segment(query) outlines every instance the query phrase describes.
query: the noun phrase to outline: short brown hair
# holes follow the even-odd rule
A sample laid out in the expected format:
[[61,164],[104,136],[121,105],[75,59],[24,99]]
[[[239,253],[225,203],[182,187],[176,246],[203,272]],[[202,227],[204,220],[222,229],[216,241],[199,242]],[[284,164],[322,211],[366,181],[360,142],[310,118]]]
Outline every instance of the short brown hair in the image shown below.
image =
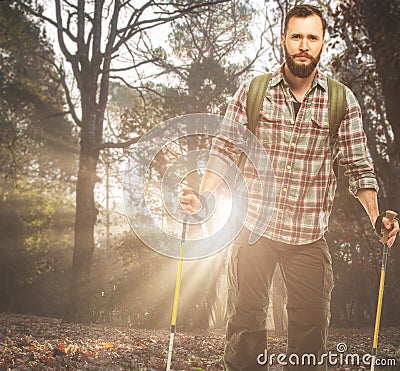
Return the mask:
[[323,33],[324,35],[327,27],[327,23],[320,9],[312,5],[302,4],[294,7],[290,9],[286,15],[284,22],[284,35],[286,35],[289,20],[293,17],[300,17],[304,18],[312,15],[316,15],[320,17],[322,24],[323,29]]

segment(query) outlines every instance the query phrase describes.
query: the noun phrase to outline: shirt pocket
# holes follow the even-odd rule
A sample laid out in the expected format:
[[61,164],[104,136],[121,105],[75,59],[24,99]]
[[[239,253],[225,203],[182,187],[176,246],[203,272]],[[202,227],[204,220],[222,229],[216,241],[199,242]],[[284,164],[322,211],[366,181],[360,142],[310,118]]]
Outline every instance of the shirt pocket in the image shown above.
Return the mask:
[[300,133],[298,145],[298,148],[302,150],[303,155],[307,156],[309,160],[318,161],[324,160],[329,150],[329,125],[327,117],[317,112],[311,113],[305,119],[300,128]]
[[276,109],[275,107],[274,111],[268,110],[261,113],[258,123],[256,127],[256,134],[259,139],[266,149],[273,150],[277,146],[282,145],[291,138],[287,138],[287,134],[292,131],[293,121],[290,117],[290,112],[285,112],[282,108]]

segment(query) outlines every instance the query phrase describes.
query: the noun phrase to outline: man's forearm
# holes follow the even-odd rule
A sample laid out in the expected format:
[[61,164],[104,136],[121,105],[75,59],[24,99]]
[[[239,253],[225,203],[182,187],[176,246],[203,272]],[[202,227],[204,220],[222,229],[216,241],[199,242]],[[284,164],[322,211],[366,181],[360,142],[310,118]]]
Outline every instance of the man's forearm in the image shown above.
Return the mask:
[[223,182],[223,178],[230,166],[223,160],[219,156],[211,155],[207,164],[206,170],[201,182],[199,193],[206,191],[210,191],[212,192]]
[[223,180],[220,176],[213,172],[209,171],[206,170],[206,171],[202,179],[199,191],[199,193],[203,193],[205,191],[209,191],[213,192],[220,184]]
[[375,226],[375,224],[376,220],[379,215],[379,211],[377,199],[377,192],[373,189],[360,189],[357,193],[357,195],[356,195],[360,202],[363,206],[367,213],[370,219],[373,226]]

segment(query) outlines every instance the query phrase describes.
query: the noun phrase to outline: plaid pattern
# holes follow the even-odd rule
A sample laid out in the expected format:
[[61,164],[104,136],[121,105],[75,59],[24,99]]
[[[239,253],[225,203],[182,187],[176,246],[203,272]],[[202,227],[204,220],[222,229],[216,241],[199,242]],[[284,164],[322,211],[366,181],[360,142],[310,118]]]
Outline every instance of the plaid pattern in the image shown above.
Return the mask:
[[[332,208],[336,186],[336,180],[332,167],[332,157],[329,138],[327,78],[318,71],[311,88],[305,98],[295,119],[289,87],[283,76],[283,67],[273,74],[264,98],[263,106],[255,133],[268,155],[275,175],[276,189],[275,203],[272,212],[272,216],[266,229],[257,223],[260,195],[260,182],[251,163],[247,160],[243,169],[243,174],[248,183],[250,204],[246,225],[250,230],[273,240],[296,245],[310,243],[321,238],[328,228],[328,221]],[[343,156],[339,162],[345,167],[345,174],[349,179],[349,190],[354,196],[361,188],[372,188],[378,191],[378,186],[374,174],[373,167],[367,153],[366,140],[362,125],[361,110],[353,93],[346,87],[346,114],[339,131],[339,148]],[[247,125],[246,100],[250,81],[243,83],[230,102],[225,115],[226,119],[221,126],[221,134],[239,141],[240,130],[229,122],[233,121],[242,125]],[[224,140],[215,138],[210,152],[220,156],[227,156],[232,162],[237,162],[240,154],[238,147]]]

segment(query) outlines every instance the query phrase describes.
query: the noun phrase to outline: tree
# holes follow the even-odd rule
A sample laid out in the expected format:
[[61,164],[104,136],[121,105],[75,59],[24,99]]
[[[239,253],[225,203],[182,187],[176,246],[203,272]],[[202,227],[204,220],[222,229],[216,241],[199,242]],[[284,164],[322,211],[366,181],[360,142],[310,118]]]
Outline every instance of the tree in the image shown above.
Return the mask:
[[[398,97],[400,93],[400,48],[399,44],[400,36],[400,26],[398,20],[400,13],[400,5],[398,1],[392,0],[385,0],[378,3],[371,1],[363,0],[359,0],[355,3],[361,8],[362,20],[364,26],[368,32],[370,45],[372,52],[376,62],[376,70],[380,79],[387,119],[394,134],[394,140],[388,140],[387,153],[389,161],[385,162],[382,169],[385,173],[385,182],[384,186],[387,193],[387,198],[382,203],[383,208],[392,208],[399,211],[400,205],[400,197],[398,193],[398,189],[400,185],[400,126],[398,118],[400,114],[400,110],[398,102]],[[393,291],[393,297],[398,296],[399,288],[396,282],[399,282],[400,275],[395,269],[394,272],[392,288],[397,288],[397,291]],[[396,251],[392,256],[392,265],[397,265],[400,260],[400,254]],[[392,307],[393,313],[397,313],[400,303],[396,299],[392,301]]]
[[[368,139],[368,145],[374,164],[375,170],[380,187],[379,198],[380,210],[389,208],[397,209],[400,202],[397,191],[400,181],[398,166],[397,123],[396,114],[397,104],[395,96],[399,74],[394,66],[398,63],[396,51],[399,30],[394,17],[399,10],[397,2],[387,1],[378,4],[370,1],[341,1],[333,15],[335,22],[333,29],[337,45],[341,39],[345,49],[332,62],[332,66],[342,81],[346,83],[356,95],[362,109],[364,129]],[[369,222],[362,216],[353,219],[349,216],[355,213],[365,215],[364,211],[354,205],[354,201],[341,194],[336,203],[341,210],[332,219],[338,216],[341,221],[348,219],[344,224],[352,225],[353,236],[342,233],[343,227],[332,233],[339,244],[337,252],[348,250],[350,257],[348,266],[353,267],[348,276],[341,272],[341,277],[349,282],[354,282],[352,295],[346,297],[355,296],[354,311],[360,313],[359,305],[365,305],[359,300],[364,294],[354,278],[360,273],[364,275],[364,281],[370,279],[370,272],[375,272],[374,280],[369,286],[368,295],[376,298],[377,283],[379,279],[380,253],[380,245],[373,236]],[[398,281],[398,274],[395,270],[394,276],[388,275],[388,286],[393,288],[393,297],[398,296],[396,285],[390,283]],[[399,257],[395,249],[389,257],[395,260],[388,266],[395,265]],[[395,311],[399,303],[393,300],[392,307],[386,306],[386,310]],[[374,312],[375,298],[373,305],[365,309],[366,313]],[[366,262],[367,269],[363,271],[359,269]],[[364,320],[363,316],[359,316],[358,320]],[[357,249],[357,244],[363,247]]]
[[167,53],[167,58],[154,62],[160,69],[160,74],[167,74],[172,77],[174,82],[166,92],[166,105],[176,107],[174,113],[179,114],[195,112],[209,112],[220,114],[225,110],[227,97],[233,94],[238,85],[239,79],[242,79],[252,71],[256,62],[264,54],[263,37],[267,30],[263,29],[255,40],[251,28],[256,16],[256,10],[250,3],[237,0],[233,0],[217,5],[210,5],[204,8],[201,12],[188,14],[173,22],[171,32],[168,37],[171,52]]
[[[136,59],[135,51],[145,31],[174,20],[190,12],[198,11],[205,5],[210,5],[222,2],[224,0],[206,1],[180,1],[171,6],[169,2],[161,0],[146,1],[140,5],[133,1],[125,1],[115,0],[108,3],[103,0],[93,2],[83,0],[73,4],[68,1],[55,0],[55,19],[35,10],[28,6],[25,7],[32,14],[54,26],[57,31],[57,38],[62,54],[71,67],[74,80],[79,91],[79,107],[73,103],[73,96],[67,84],[64,69],[58,66],[60,81],[64,87],[70,115],[80,130],[80,145],[79,166],[76,190],[76,207],[74,248],[69,305],[66,315],[66,320],[81,321],[90,321],[90,297],[89,290],[91,257],[94,249],[94,228],[98,212],[94,200],[94,187],[97,180],[96,169],[101,150],[112,145],[103,143],[103,123],[109,95],[109,85],[111,77],[134,69],[150,61]],[[124,54],[130,56],[127,66],[118,67],[113,62],[118,54]],[[135,140],[124,144],[132,144]]]
[[355,86],[358,98],[365,109],[365,116],[364,127],[370,142],[370,148],[376,167],[377,173],[382,181],[382,185],[389,199],[380,199],[386,204],[399,205],[400,201],[396,191],[400,183],[398,168],[399,158],[399,147],[398,142],[399,128],[397,123],[398,107],[396,96],[399,88],[399,73],[398,68],[399,60],[397,54],[398,46],[397,41],[399,37],[400,30],[397,24],[396,14],[400,12],[398,3],[394,1],[385,1],[379,4],[368,1],[358,0],[360,1],[342,1],[339,5],[335,16],[338,21],[335,28],[346,42],[348,48],[336,68],[341,69],[346,63],[346,57],[353,61],[353,65],[357,64],[358,73],[351,75],[349,82],[354,85],[358,84],[359,89]]

